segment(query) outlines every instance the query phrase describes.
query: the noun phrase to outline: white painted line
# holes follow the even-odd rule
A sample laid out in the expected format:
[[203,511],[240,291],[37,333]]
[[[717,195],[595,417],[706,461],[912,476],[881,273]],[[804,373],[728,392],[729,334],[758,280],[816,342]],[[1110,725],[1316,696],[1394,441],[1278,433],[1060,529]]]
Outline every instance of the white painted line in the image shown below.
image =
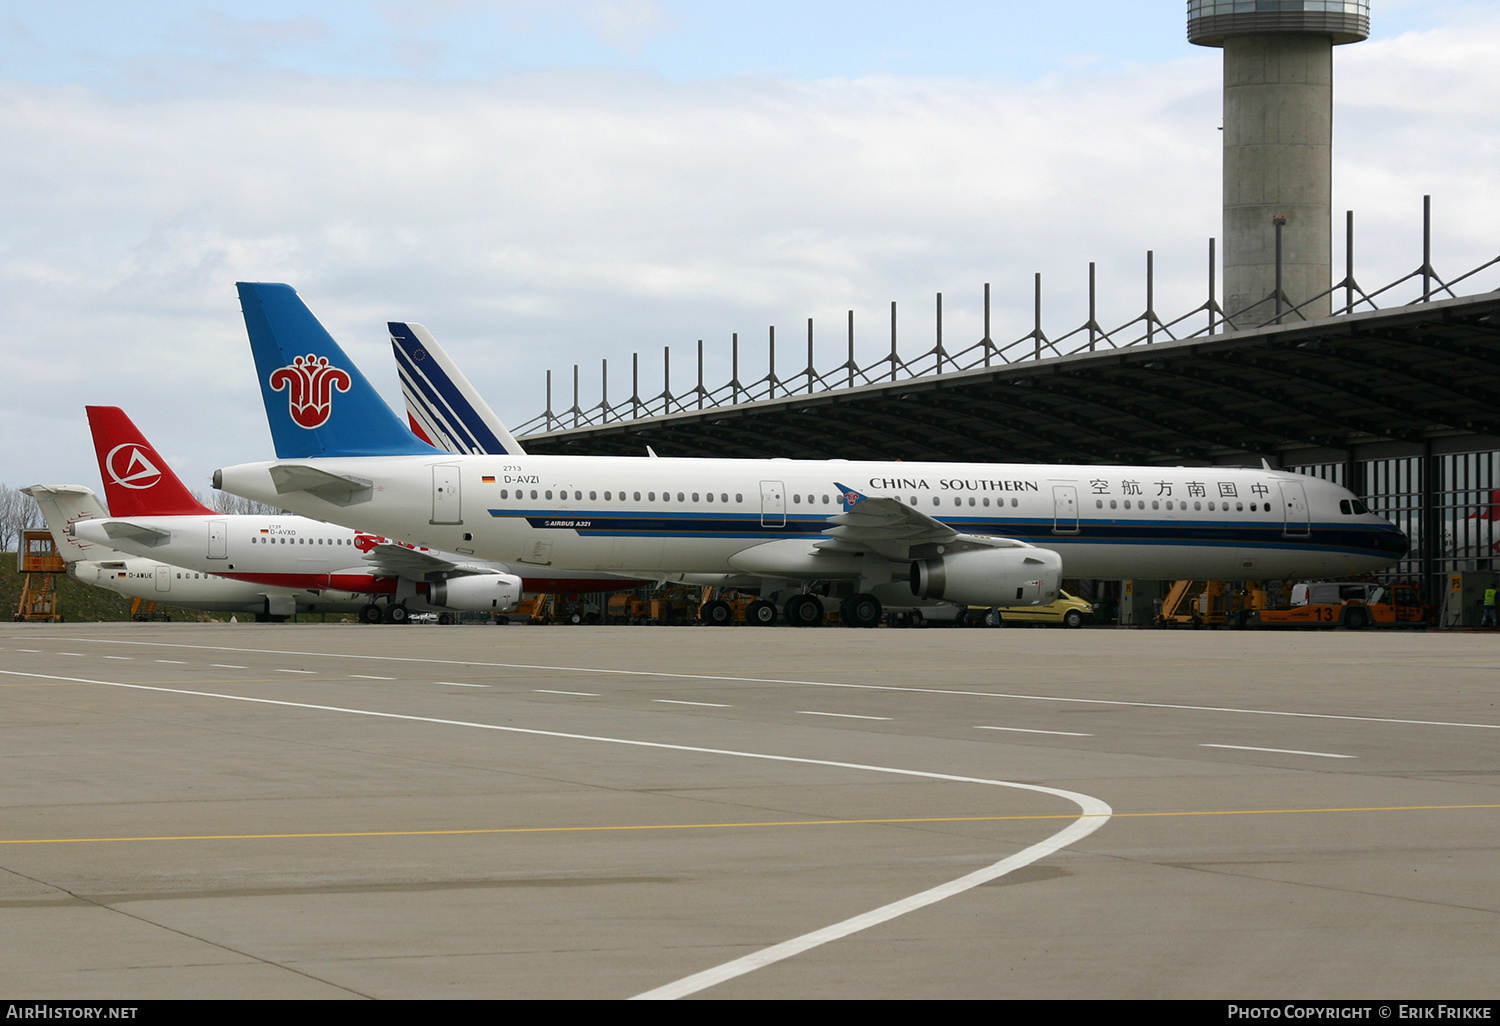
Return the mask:
[[385,676],[368,675],[358,674],[350,674],[350,678],[374,680],[395,680],[396,678]]
[[978,725],[975,729],[1027,733],[1050,735],[1081,737],[1091,737],[1096,735],[1087,733],[1069,732],[1009,727]]
[[40,650],[27,649],[23,648],[15,650],[24,653],[34,653],[32,654],[40,653]]
[[732,708],[732,705],[716,703],[697,702],[678,700],[668,700],[658,699],[651,701],[662,704],[674,704],[688,706],[719,708]]
[[[211,667],[216,668],[223,668],[244,669],[248,667],[235,664],[210,664]],[[118,658],[116,657],[105,657],[108,658]]]
[[1341,759],[1355,759],[1357,756],[1307,751],[1218,744],[1203,744],[1199,747],[1203,747],[1262,752],[1282,754],[1288,754]]
[[107,644],[250,653],[389,662],[400,662],[508,669],[560,671],[589,674],[681,680],[771,684],[994,699],[1050,702],[1117,707],[1147,708],[1359,722],[1500,730],[1500,723],[1441,721],[1289,711],[1068,697],[809,680],[681,673],[543,664],[524,664],[303,651],[297,650],[278,650],[89,638],[66,638],[82,644]]
[[291,673],[300,674],[312,674],[318,672],[316,671],[297,669],[288,669],[274,668],[273,672]]
[[102,657],[109,660],[132,661],[134,657],[130,657],[111,655],[106,655]]
[[808,715],[876,721],[890,721],[889,717],[870,716],[850,714],[842,714],[829,712],[809,711],[798,711],[799,714]]
[[601,697],[599,694],[568,691],[540,689],[533,689],[534,693],[562,695],[584,697]]
[[999,787],[1049,795],[1070,801],[1080,808],[1080,817],[1049,838],[975,872],[888,905],[638,995],[634,999],[674,999],[690,995],[949,898],[1018,870],[1087,837],[1106,823],[1114,812],[1107,803],[1086,794],[1032,784],[867,764],[590,735],[376,711],[181,689],[0,670],[0,674],[112,686],[119,688],[442,725],[569,740],[852,770]]
[[59,652],[55,655],[77,657],[83,657],[83,653],[67,652]]
[[186,665],[185,661],[165,659],[156,659],[155,662],[165,664]]
[[442,681],[434,681],[435,684],[441,685],[462,687],[475,688],[490,688],[490,685]]

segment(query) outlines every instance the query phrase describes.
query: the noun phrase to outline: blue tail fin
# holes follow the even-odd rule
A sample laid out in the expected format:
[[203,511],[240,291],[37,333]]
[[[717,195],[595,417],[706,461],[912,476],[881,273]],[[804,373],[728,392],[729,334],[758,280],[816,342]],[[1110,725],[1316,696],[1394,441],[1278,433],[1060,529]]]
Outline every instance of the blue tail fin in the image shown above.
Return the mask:
[[421,324],[389,321],[388,326],[412,430],[420,438],[439,448],[458,453],[476,453],[524,455],[525,451],[505,427],[468,380]]
[[277,456],[281,458],[434,454],[436,450],[417,439],[397,417],[292,289],[285,284],[237,283],[238,290]]

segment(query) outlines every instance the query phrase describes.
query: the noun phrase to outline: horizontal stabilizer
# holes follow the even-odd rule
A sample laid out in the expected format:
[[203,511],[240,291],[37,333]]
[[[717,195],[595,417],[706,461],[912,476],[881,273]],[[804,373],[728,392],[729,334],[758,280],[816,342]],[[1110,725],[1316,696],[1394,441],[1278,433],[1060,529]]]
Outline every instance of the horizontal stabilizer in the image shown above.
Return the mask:
[[278,494],[286,494],[292,492],[304,492],[315,496],[335,505],[345,507],[369,501],[373,493],[373,481],[349,475],[341,475],[303,465],[280,465],[270,468],[269,473]]
[[125,520],[106,520],[101,526],[107,536],[113,540],[125,540],[144,546],[157,547],[170,541],[172,536],[170,532],[144,526]]

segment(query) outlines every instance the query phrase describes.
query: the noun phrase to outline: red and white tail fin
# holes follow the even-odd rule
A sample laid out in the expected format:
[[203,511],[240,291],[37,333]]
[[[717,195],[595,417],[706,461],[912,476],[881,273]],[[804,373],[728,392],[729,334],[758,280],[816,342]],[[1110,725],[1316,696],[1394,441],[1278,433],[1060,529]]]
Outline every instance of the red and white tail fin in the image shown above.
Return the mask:
[[189,491],[134,424],[119,408],[86,406],[107,503],[113,517],[195,515],[211,515],[215,512],[202,505]]

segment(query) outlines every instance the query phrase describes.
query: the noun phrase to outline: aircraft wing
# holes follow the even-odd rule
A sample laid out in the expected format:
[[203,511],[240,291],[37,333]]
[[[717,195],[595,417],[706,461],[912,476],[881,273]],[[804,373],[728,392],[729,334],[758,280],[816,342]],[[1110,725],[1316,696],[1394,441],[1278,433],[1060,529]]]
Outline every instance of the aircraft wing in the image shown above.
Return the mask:
[[815,548],[828,552],[870,550],[888,559],[905,560],[931,554],[939,546],[951,552],[980,548],[1024,547],[1026,543],[1014,539],[962,533],[895,498],[865,496],[843,485],[838,485],[843,495],[844,511],[830,518],[831,527],[824,530],[825,539],[814,543]]
[[365,559],[375,573],[379,575],[431,581],[447,579],[454,577],[496,573],[493,569],[481,565],[456,562],[433,552],[414,549],[391,542],[382,542],[377,544],[366,554]]
[[978,549],[999,548],[1032,548],[1026,542],[1005,537],[964,534],[893,497],[867,497],[843,485],[836,485],[842,491],[843,511],[828,518],[822,536],[813,541],[806,536],[756,543],[728,559],[736,570],[758,576],[825,579],[858,578],[868,573],[868,555],[872,554],[892,562],[907,562]]

